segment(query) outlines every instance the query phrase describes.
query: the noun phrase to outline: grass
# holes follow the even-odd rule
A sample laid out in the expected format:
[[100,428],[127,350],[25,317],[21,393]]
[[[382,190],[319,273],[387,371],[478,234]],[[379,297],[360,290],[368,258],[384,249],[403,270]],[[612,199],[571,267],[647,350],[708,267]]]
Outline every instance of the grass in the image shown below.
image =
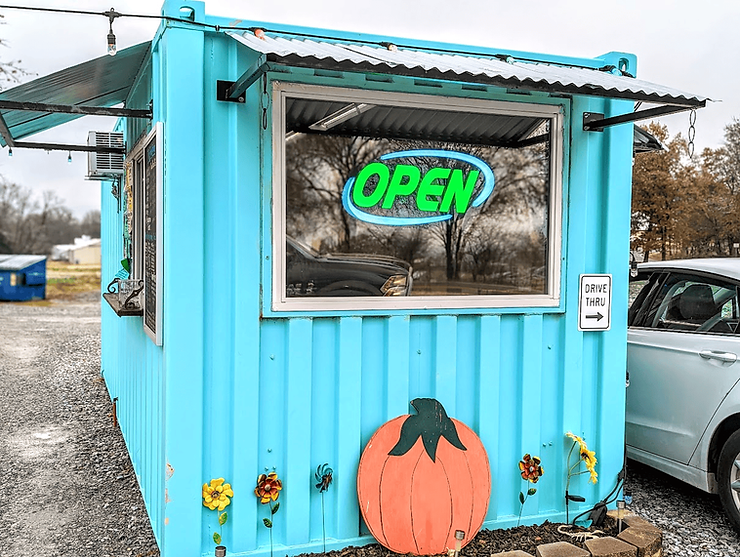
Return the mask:
[[56,261],[47,261],[47,272],[46,301],[65,300],[72,298],[81,293],[94,292],[100,292],[100,284],[101,274],[99,265],[79,265]]

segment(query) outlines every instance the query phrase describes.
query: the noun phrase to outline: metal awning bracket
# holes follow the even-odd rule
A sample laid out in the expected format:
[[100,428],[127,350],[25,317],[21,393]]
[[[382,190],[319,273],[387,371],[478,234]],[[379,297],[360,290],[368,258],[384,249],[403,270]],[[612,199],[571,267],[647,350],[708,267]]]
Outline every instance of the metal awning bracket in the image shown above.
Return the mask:
[[235,81],[231,81],[217,80],[217,100],[241,103],[245,103],[245,94],[247,89],[260,78],[263,73],[269,68],[264,57],[260,57]]
[[604,113],[584,112],[583,115],[583,131],[592,131],[603,132],[603,127],[596,127],[591,124],[594,122],[604,121]]
[[632,123],[638,121],[695,109],[706,107],[706,101],[701,101],[695,104],[686,105],[668,104],[649,109],[637,111],[613,117],[605,118],[602,113],[583,112],[583,131],[603,131],[604,128],[625,123]]
[[232,81],[222,80],[217,80],[217,101],[224,101],[240,103],[245,103],[245,97],[243,93],[235,98],[231,98],[230,91],[233,91],[236,82]]
[[8,146],[12,149],[15,145],[15,141],[1,112],[0,114],[0,135]]
[[39,112],[48,113],[61,113],[85,115],[92,115],[152,119],[152,109],[135,109],[77,105],[58,104],[4,100],[0,100],[0,110],[13,110]]

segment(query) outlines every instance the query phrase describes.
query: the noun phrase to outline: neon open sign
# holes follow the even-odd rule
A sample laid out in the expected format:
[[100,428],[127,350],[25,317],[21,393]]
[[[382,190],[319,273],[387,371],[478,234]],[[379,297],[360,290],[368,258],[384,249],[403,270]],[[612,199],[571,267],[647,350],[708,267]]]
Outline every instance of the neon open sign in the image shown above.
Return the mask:
[[[355,218],[374,224],[393,226],[407,226],[427,224],[451,219],[454,211],[463,215],[469,208],[481,206],[494,190],[494,176],[490,167],[482,160],[469,154],[452,151],[424,149],[393,152],[381,156],[379,161],[370,163],[361,169],[357,176],[349,179],[344,186],[342,197],[345,210]],[[395,159],[417,159],[424,158],[426,170],[412,164],[397,164],[392,168],[383,162]],[[451,168],[442,162],[451,160],[462,161],[471,167],[466,174],[461,168]],[[483,177],[483,186],[473,199],[479,177]],[[438,166],[430,166],[427,159],[436,159],[441,162]]]

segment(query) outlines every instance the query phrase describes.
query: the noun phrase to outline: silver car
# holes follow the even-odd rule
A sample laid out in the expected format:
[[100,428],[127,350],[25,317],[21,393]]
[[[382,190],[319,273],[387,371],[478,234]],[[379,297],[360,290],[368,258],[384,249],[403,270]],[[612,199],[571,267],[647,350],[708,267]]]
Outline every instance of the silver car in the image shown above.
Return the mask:
[[706,492],[718,494],[725,511],[736,530],[740,530],[740,365],[737,361],[740,354],[740,309],[738,305],[738,289],[740,285],[740,258],[679,260],[641,264],[631,282],[631,292],[636,295],[628,313],[628,376],[626,430],[627,453],[630,458],[661,470]]

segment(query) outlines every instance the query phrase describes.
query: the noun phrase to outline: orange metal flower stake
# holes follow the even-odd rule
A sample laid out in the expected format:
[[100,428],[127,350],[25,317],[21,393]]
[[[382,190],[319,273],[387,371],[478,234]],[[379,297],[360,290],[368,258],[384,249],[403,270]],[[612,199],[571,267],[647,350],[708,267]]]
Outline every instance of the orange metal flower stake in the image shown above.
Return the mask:
[[273,526],[272,517],[278,510],[280,505],[278,501],[279,493],[282,489],[282,482],[278,477],[276,472],[272,472],[266,475],[262,474],[258,477],[257,484],[254,491],[255,495],[259,498],[261,504],[268,504],[270,509],[270,518],[263,518],[263,524],[269,529],[270,541],[271,557],[273,556],[273,541],[272,528]]
[[[522,479],[534,484],[538,482],[544,471],[541,465],[539,457],[531,457],[530,454],[525,454],[523,458],[519,463],[519,467]],[[525,503],[529,496],[536,495],[537,489],[533,487],[529,487],[527,490],[526,495],[522,492],[519,493],[520,508],[517,525],[519,527],[524,506]]]

